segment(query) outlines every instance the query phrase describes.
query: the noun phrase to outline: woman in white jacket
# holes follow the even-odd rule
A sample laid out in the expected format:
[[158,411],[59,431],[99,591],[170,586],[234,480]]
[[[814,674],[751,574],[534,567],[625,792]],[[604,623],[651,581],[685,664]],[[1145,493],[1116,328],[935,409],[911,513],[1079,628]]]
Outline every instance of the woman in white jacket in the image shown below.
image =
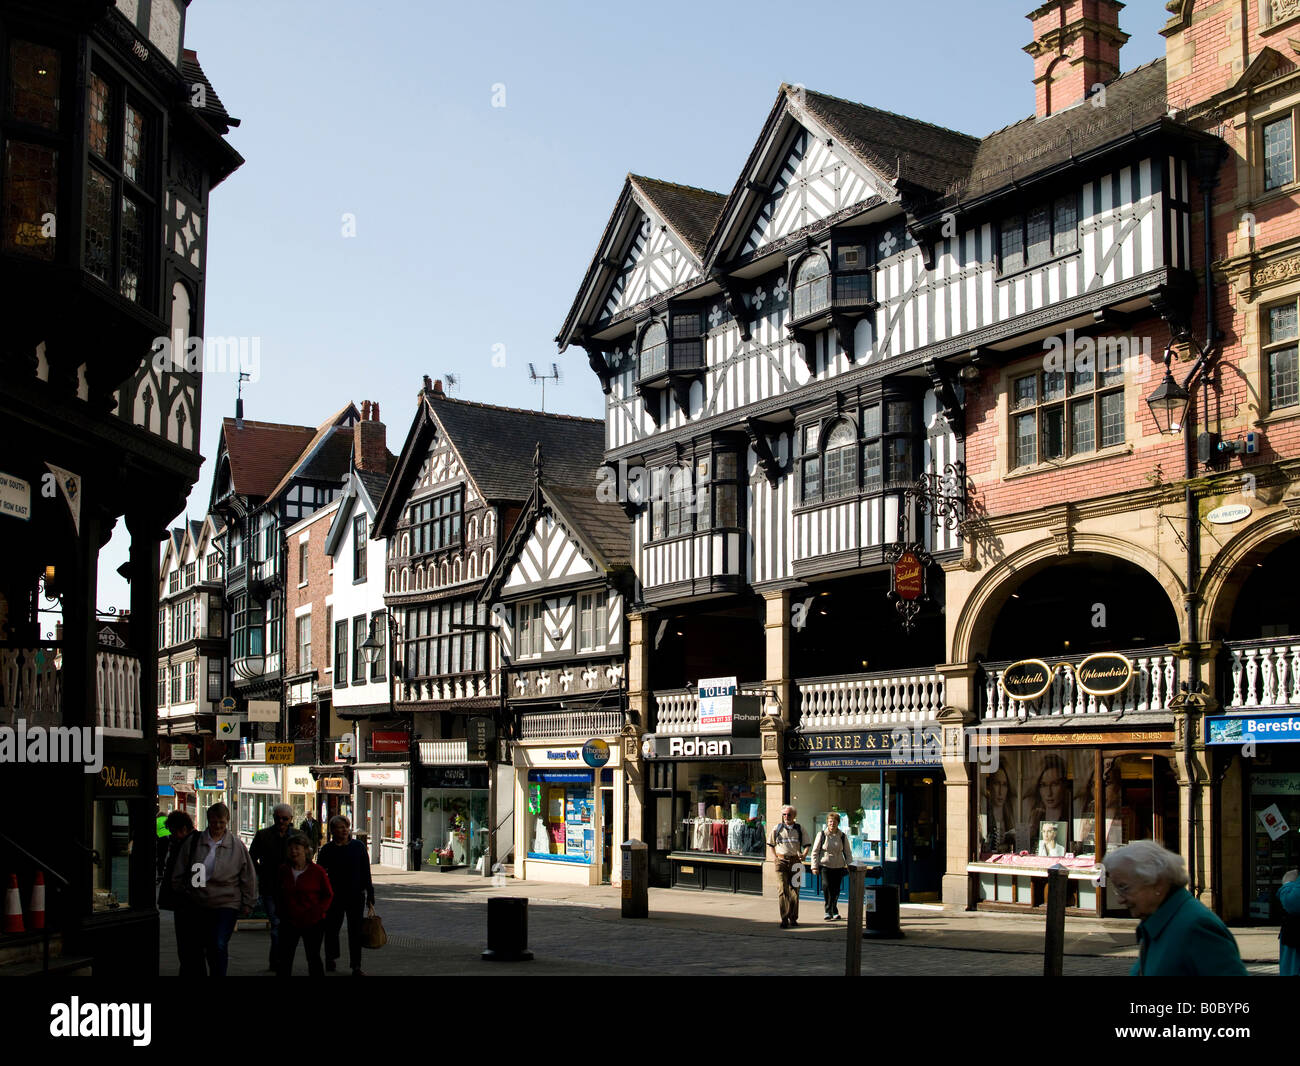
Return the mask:
[[838,909],[838,902],[842,881],[852,863],[851,845],[847,837],[839,828],[839,814],[831,811],[827,817],[827,827],[817,835],[810,853],[813,875],[821,874],[825,914],[824,920],[829,921],[841,918]]
[[203,944],[209,976],[226,976],[228,964],[228,943],[238,918],[251,913],[257,894],[256,872],[246,846],[237,835],[229,831],[229,808],[223,803],[216,803],[207,810],[207,827],[204,832],[190,834],[181,859],[177,861],[173,878],[173,888],[193,916],[196,927],[196,936]]

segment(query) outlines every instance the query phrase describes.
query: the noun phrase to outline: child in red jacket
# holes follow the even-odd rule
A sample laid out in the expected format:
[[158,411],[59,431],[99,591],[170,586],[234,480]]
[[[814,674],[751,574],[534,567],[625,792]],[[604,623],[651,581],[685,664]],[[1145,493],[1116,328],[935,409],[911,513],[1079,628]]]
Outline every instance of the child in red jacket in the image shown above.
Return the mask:
[[324,976],[321,949],[325,928],[325,919],[333,898],[333,893],[328,876],[322,868],[310,861],[310,842],[305,834],[295,830],[289,834],[286,846],[287,862],[279,871],[280,951],[276,976],[290,977],[298,943],[302,939],[307,960],[309,976]]

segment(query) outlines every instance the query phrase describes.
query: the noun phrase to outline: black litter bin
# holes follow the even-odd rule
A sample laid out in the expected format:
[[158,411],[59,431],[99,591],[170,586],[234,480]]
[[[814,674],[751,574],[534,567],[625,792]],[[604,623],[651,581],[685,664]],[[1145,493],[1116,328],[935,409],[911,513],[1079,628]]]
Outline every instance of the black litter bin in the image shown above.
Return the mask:
[[488,902],[488,947],[480,956],[485,961],[529,961],[533,959],[533,953],[527,949],[527,898],[509,897],[489,897]]
[[900,891],[897,885],[879,885],[866,888],[865,923],[863,939],[899,939],[904,937],[900,925]]

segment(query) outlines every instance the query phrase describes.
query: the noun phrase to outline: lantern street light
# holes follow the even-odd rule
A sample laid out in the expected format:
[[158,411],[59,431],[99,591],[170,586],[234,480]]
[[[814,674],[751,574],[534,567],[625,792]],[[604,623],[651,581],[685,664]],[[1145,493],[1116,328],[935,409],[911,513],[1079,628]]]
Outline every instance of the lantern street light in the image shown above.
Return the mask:
[[1162,381],[1146,400],[1158,428],[1162,434],[1166,434],[1179,432],[1185,423],[1190,410],[1190,394],[1186,385],[1180,385],[1174,378],[1171,371],[1171,365],[1173,353],[1172,347],[1167,347],[1164,354],[1165,375]]

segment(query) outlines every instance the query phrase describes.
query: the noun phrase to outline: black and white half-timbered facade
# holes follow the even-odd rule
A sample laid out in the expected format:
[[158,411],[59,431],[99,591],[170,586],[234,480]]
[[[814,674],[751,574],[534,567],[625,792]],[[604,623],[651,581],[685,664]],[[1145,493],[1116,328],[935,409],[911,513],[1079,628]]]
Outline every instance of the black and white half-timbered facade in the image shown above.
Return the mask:
[[635,599],[626,517],[616,502],[599,502],[594,493],[598,467],[592,465],[587,486],[549,485],[540,446],[536,455],[534,491],[519,516],[480,595],[499,636],[505,662],[506,700],[513,741],[516,877],[596,885],[611,880],[615,845],[627,838],[623,821],[623,754],[628,742],[635,750],[640,732],[626,720],[626,603]]
[[[157,972],[158,914],[154,902],[159,546],[198,476],[202,361],[175,360],[170,338],[202,336],[207,263],[204,259],[210,193],[244,162],[225,138],[235,121],[228,115],[184,40],[185,0],[154,0],[152,6],[96,0],[4,0],[0,7],[0,518],[5,560],[0,573],[0,727],[60,727],[86,742],[60,756],[49,752],[16,766],[11,753],[0,775],[0,870],[16,875],[25,907],[38,872],[49,889],[45,926],[51,933],[50,967],[141,978]],[[96,611],[128,607],[103,602],[98,558],[120,518],[129,534],[130,613],[112,648],[99,646]],[[41,933],[29,930],[3,936],[3,960],[23,959],[27,942],[41,959]],[[202,101],[190,94],[193,83],[205,86]]]
[[[983,139],[785,84],[729,195],[629,175],[557,340],[583,349],[607,396],[605,494],[625,506],[632,529],[632,563],[643,593],[631,613],[631,707],[650,730],[648,782],[630,829],[673,862],[696,865],[699,842],[676,808],[658,801],[694,778],[655,764],[666,738],[700,735],[699,679],[729,678],[766,701],[759,756],[748,771],[715,772],[687,798],[691,813],[741,808],[774,821],[780,802],[794,801],[811,832],[828,809],[876,811],[854,821],[854,850],[912,899],[936,899],[945,888],[945,793],[939,745],[949,639],[945,623],[947,572],[966,564],[962,532],[980,517],[966,471],[970,455],[1004,447],[1006,428],[967,418],[967,384],[1044,348],[1044,337],[1103,334],[1190,299],[1191,174],[1200,138],[1166,115],[1162,62],[1109,80],[1100,99],[1015,124]],[[1031,412],[1071,381],[1070,429],[1045,420],[1017,423],[1024,466],[1122,446],[1142,396],[1118,388],[1123,369],[1084,377],[1071,367],[1024,379],[1013,402]],[[966,855],[964,820],[956,849]]]
[[[421,813],[422,865],[474,865],[482,855],[480,828],[508,814],[512,776],[502,772],[500,789],[490,780],[496,761],[468,760],[466,725],[469,717],[488,717],[502,729],[501,649],[480,592],[499,559],[503,539],[533,493],[532,455],[539,444],[556,460],[547,470],[558,486],[588,486],[601,460],[604,429],[599,421],[480,404],[446,396],[441,383],[425,377],[409,432],[377,511],[371,536],[386,540],[385,604],[393,624],[395,707],[415,733],[417,764],[409,768],[411,777],[389,777],[384,787],[400,788]],[[471,796],[449,795],[453,780],[467,782]],[[508,824],[498,835],[498,855],[509,853]],[[497,799],[497,815],[488,819],[491,796]]]

